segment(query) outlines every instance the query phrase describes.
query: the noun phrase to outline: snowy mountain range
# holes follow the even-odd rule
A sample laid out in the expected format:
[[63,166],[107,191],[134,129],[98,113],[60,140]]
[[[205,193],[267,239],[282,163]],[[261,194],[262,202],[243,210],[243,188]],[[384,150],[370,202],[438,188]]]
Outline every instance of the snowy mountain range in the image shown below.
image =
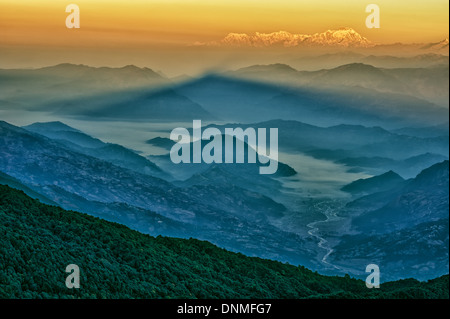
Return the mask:
[[269,33],[261,33],[257,32],[253,35],[249,35],[245,33],[230,33],[218,42],[214,41],[206,44],[209,45],[242,46],[260,47],[277,46],[294,47],[300,45],[308,45],[312,46],[316,45],[323,46],[361,47],[371,47],[375,45],[366,38],[362,36],[352,28],[344,27],[336,30],[328,30],[322,33],[308,34],[295,34],[285,31],[281,31]]
[[229,33],[222,39],[218,41],[205,42],[196,42],[193,46],[212,46],[235,47],[295,47],[299,46],[310,47],[325,47],[348,48],[375,48],[379,47],[383,48],[390,47],[404,46],[432,52],[448,54],[449,42],[448,38],[438,42],[422,44],[406,44],[402,43],[390,44],[381,44],[373,42],[362,35],[350,27],[341,27],[341,28],[327,30],[323,32],[311,34],[298,34],[285,31],[278,31],[270,33],[265,33],[255,32],[254,34],[240,33]]

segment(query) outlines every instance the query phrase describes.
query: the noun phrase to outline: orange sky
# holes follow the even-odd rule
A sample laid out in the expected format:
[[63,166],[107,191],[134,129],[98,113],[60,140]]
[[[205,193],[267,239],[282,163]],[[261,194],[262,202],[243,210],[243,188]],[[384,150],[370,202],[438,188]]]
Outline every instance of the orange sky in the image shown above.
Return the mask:
[[[294,33],[313,33],[343,26],[352,27],[373,41],[386,43],[393,42],[432,42],[448,36],[448,0],[411,1],[391,1],[381,0],[376,2],[381,8],[381,26],[379,30],[365,28],[365,7],[369,2],[352,0],[348,1],[322,0],[311,1],[285,0],[268,1],[264,0],[178,0],[151,1],[136,0],[132,1],[100,0],[89,1],[83,0],[73,1],[49,0],[45,1],[27,0],[0,0],[0,25],[2,36],[0,40],[3,44],[21,44],[68,45],[72,42],[78,45],[93,45],[117,43],[164,43],[200,41],[219,39],[229,32],[270,32],[284,30]],[[82,28],[76,32],[65,28],[65,6],[70,3],[75,3],[80,7]]]
[[[313,1],[293,0],[132,0],[125,1],[113,0],[42,0],[0,0],[0,57],[3,49],[21,48],[38,52],[43,48],[67,49],[76,48],[84,48],[92,50],[125,49],[136,50],[151,46],[183,45],[193,43],[197,41],[204,42],[222,39],[229,32],[249,33],[260,32],[271,32],[283,30],[293,33],[310,34],[344,26],[351,27],[370,40],[379,43],[407,42],[436,42],[448,37],[448,0],[429,0],[425,1],[409,0],[375,0],[381,10],[381,29],[366,29],[365,24],[366,14],[365,6],[371,2],[356,0],[339,1],[335,0],[317,0]],[[65,22],[67,15],[64,8],[71,3],[76,3],[81,9],[81,29],[66,29]]]

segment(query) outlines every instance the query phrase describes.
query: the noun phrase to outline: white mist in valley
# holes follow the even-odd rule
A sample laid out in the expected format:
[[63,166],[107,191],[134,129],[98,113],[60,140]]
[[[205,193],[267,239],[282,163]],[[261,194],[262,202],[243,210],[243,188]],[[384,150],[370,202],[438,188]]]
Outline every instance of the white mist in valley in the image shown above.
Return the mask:
[[346,166],[327,160],[318,159],[301,153],[293,153],[279,152],[279,160],[295,169],[297,174],[291,177],[285,177],[280,179],[288,190],[288,192],[302,197],[315,198],[347,198],[348,194],[341,192],[339,188],[353,181],[358,179],[370,177],[368,174],[349,172]]

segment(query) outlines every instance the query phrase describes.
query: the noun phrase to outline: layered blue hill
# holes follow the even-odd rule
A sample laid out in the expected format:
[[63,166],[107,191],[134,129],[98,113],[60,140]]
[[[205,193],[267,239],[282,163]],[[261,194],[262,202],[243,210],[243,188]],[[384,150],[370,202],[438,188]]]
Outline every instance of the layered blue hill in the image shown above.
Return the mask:
[[170,174],[160,169],[157,165],[133,151],[117,144],[105,143],[98,139],[92,137],[61,122],[47,122],[45,123],[36,123],[23,127],[27,130],[50,138],[60,143],[66,147],[77,152],[110,162],[118,166],[125,168],[144,174],[166,179],[171,179]]
[[[1,121],[0,126],[0,146],[2,153],[0,160],[0,170],[67,209],[75,209],[111,220],[119,221],[135,229],[154,234],[163,234],[168,229],[171,235],[181,237],[195,237],[209,240],[223,247],[248,254],[308,265],[315,264],[312,258],[314,243],[305,242],[300,236],[279,229],[270,224],[268,220],[277,216],[282,216],[286,208],[265,195],[235,186],[229,187],[225,185],[198,185],[179,187],[162,179],[123,168],[108,161],[78,152],[60,142],[9,124]],[[163,225],[153,224],[158,221],[158,216],[165,217],[159,219]],[[280,247],[281,240],[288,245]],[[169,228],[163,224],[170,224]]]
[[341,213],[351,217],[351,224],[346,235],[341,237],[338,244],[333,247],[334,251],[330,256],[330,261],[342,267],[366,263],[370,261],[383,267],[385,278],[405,278],[414,273],[416,278],[429,278],[448,272],[449,262],[449,217],[448,213],[449,201],[449,163],[447,159],[422,171],[416,178],[401,182],[399,187],[370,194],[349,203]]
[[401,186],[404,181],[404,179],[393,171],[389,171],[381,175],[365,179],[360,179],[349,184],[343,187],[342,190],[353,194],[368,194],[395,189]]

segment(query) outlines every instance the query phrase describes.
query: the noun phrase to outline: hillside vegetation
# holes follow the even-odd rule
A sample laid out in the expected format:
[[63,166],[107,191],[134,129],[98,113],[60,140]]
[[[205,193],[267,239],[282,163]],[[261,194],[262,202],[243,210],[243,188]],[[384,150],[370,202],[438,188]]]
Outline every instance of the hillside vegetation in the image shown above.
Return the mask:
[[[285,264],[279,262],[246,256],[221,249],[205,241],[149,236],[130,229],[125,226],[73,211],[67,211],[55,206],[49,206],[27,196],[21,191],[0,184],[0,294],[0,298],[449,298],[449,275],[425,282],[409,279],[381,284],[381,289],[367,289],[364,281],[351,278],[323,276],[304,267]],[[80,266],[80,289],[69,289],[65,286],[66,268],[70,263]]]

